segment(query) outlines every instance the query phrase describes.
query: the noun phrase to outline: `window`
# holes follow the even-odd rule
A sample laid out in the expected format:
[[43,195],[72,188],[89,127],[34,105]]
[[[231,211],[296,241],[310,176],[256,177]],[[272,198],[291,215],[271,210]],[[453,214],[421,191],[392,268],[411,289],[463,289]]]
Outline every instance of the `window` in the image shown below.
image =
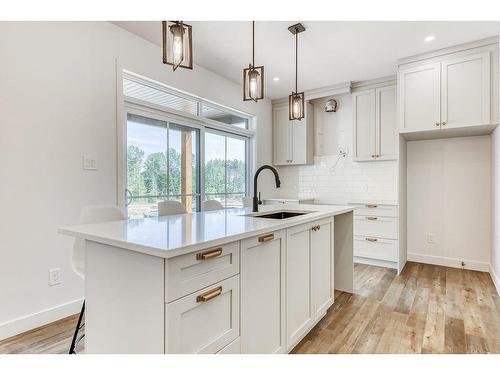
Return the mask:
[[127,121],[127,176],[128,214],[130,218],[143,218],[157,215],[157,203],[162,200],[179,200],[189,212],[199,210],[199,198],[200,194],[199,179],[199,130],[169,122],[128,114]]
[[242,207],[242,198],[246,196],[247,192],[247,168],[246,166],[247,142],[244,138],[217,132],[211,132],[207,131],[205,134],[205,196],[207,200],[214,199],[222,203],[226,208],[237,207]]
[[202,200],[217,199],[225,208],[242,207],[242,198],[249,195],[248,183],[250,152],[250,143],[254,133],[248,129],[251,122],[250,116],[204,100],[131,74],[124,72],[123,85],[126,119],[126,147],[124,159],[126,166],[126,177],[123,181],[129,218],[143,218],[158,215],[157,203],[163,200],[178,200],[190,211],[200,211]]

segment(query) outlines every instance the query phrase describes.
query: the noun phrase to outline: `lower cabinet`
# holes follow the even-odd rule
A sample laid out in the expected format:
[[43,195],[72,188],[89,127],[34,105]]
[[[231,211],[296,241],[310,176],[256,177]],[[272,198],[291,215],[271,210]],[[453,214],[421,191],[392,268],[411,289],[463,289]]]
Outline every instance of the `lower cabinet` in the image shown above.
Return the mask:
[[317,225],[312,231],[311,239],[312,257],[312,281],[314,309],[315,317],[317,318],[324,315],[333,302],[334,284],[334,260],[333,245],[334,241],[333,221],[329,221]]
[[333,221],[325,219],[325,221],[297,226],[287,230],[286,283],[286,334],[287,350],[292,349],[318,320],[324,315],[333,302],[334,259],[333,246]]
[[239,309],[240,303],[240,279],[237,275],[172,302],[166,305],[166,313],[165,327],[166,333],[165,352],[170,354],[175,353],[216,353],[232,342],[239,336],[240,326],[240,313]]
[[283,230],[248,239],[242,240],[241,245],[241,269],[240,273],[241,279],[241,351],[246,354],[265,353],[283,353],[285,349],[284,322],[285,280],[284,276],[285,256],[285,247],[284,243],[285,233]]
[[287,340],[287,348],[290,348],[298,342],[303,335],[310,327],[313,321],[314,315],[312,303],[311,250],[311,224],[307,224],[296,227],[287,230],[286,285],[286,304],[287,320],[286,324]]

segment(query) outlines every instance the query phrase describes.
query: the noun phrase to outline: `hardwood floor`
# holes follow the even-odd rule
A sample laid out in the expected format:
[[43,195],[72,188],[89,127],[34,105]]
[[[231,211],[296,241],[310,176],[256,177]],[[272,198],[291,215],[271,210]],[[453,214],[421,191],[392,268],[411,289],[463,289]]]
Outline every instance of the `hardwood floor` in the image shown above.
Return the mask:
[[292,353],[494,353],[500,353],[500,300],[489,274],[480,272],[409,262],[400,276],[396,276],[396,271],[384,268],[355,264],[355,294],[336,292],[336,301],[322,320],[294,349]]
[[[408,262],[400,277],[391,269],[355,264],[355,294],[336,292],[336,301],[327,314],[318,324],[294,349],[293,353],[500,353],[500,299],[488,273],[484,273]],[[0,342],[0,353],[67,353],[78,316],[75,315]],[[77,348],[78,353],[84,351],[83,340]]]

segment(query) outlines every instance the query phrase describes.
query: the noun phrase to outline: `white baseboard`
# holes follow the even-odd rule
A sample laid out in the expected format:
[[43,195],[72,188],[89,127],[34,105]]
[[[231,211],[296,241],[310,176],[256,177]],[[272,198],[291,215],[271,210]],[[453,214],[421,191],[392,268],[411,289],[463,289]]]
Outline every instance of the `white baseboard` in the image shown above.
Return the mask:
[[24,316],[8,321],[0,323],[0,340],[2,340],[30,330],[80,312],[82,307],[83,299],[79,299],[28,315]]
[[464,269],[486,272],[489,272],[490,266],[488,262],[483,262],[475,261],[464,259],[460,259],[444,257],[428,255],[413,253],[408,253],[408,261],[424,263],[457,268],[462,268],[461,262],[464,261],[465,263]]
[[495,272],[494,268],[493,268],[490,263],[489,270],[489,272],[495,286],[497,291],[497,293],[500,297],[500,279],[498,275]]

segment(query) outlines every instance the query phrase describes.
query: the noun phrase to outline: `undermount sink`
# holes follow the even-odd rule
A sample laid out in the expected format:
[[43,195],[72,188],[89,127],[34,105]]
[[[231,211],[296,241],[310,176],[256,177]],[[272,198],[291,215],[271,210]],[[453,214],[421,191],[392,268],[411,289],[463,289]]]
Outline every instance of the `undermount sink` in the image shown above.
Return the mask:
[[275,219],[285,219],[303,215],[310,213],[312,213],[312,211],[307,212],[291,211],[278,211],[280,212],[260,213],[255,213],[244,215],[245,216],[249,216],[258,218]]

